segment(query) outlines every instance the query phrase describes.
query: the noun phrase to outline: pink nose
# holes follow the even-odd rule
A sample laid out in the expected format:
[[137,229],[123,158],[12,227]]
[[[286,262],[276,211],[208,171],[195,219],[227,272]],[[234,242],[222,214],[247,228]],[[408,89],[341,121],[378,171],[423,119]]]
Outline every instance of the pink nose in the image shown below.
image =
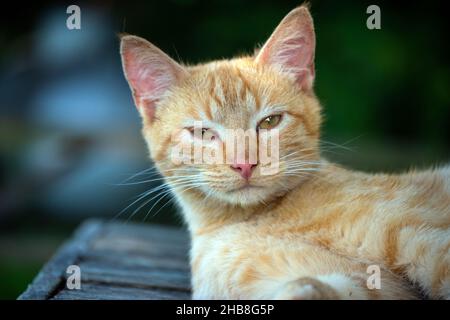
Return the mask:
[[235,164],[231,165],[231,168],[240,173],[240,174],[243,178],[247,180],[251,177],[252,173],[254,167],[256,167],[256,164],[252,164],[247,163],[243,164]]

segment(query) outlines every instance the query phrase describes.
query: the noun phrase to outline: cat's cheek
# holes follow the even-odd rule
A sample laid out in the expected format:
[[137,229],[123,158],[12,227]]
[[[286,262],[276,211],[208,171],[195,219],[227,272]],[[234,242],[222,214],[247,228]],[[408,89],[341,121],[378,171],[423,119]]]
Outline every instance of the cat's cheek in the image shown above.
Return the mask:
[[183,129],[183,130],[174,131],[170,138],[170,146],[171,144],[170,153],[170,159],[173,165],[190,164],[191,162],[191,151],[193,143],[191,135],[188,131]]
[[264,176],[267,175],[274,175],[279,173],[280,147],[280,131],[277,127],[276,129],[265,131],[260,133],[259,138],[258,158],[260,165],[260,174]]
[[225,161],[222,142],[218,141],[208,141],[203,145],[203,149],[202,155],[203,163],[207,165],[220,165],[225,163]]

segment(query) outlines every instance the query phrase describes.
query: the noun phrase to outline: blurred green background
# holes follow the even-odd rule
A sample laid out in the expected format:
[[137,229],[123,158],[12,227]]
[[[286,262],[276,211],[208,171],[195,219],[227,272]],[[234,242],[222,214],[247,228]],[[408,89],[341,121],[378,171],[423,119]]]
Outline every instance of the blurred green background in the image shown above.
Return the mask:
[[[70,234],[78,223],[90,216],[113,220],[136,196],[154,185],[142,184],[123,186],[116,185],[133,174],[149,167],[144,143],[140,135],[139,119],[121,71],[117,33],[126,32],[147,38],[175,58],[191,63],[221,58],[252,51],[267,38],[283,16],[301,2],[295,1],[239,1],[172,0],[168,1],[106,1],[72,2],[56,1],[21,4],[1,11],[0,52],[0,298],[14,299],[22,292],[43,264]],[[317,33],[316,91],[323,104],[326,120],[323,130],[327,157],[356,169],[392,172],[450,162],[450,77],[448,23],[443,4],[419,1],[402,4],[391,1],[313,1],[311,5]],[[157,216],[145,219],[149,223],[181,224],[172,207],[167,205]],[[81,30],[68,30],[66,9],[72,3],[81,7]],[[381,7],[381,30],[368,30],[366,9],[372,3]],[[152,202],[135,213],[131,220],[142,222]],[[127,220],[139,206],[133,205],[117,218]],[[156,208],[165,204],[164,198]]]

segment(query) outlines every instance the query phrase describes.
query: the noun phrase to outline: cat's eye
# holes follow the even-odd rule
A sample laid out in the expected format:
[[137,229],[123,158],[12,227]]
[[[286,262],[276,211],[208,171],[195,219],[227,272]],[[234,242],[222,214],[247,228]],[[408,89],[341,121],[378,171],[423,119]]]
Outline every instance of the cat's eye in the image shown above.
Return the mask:
[[282,116],[280,115],[271,115],[262,120],[258,125],[258,129],[271,129],[275,127],[280,123]]
[[[185,128],[194,136],[196,128],[198,131],[198,128],[190,127],[189,128]],[[203,137],[208,130],[208,128],[201,128],[201,136]]]
[[[217,139],[218,137],[218,136],[212,129],[206,128],[201,128],[201,138],[207,138],[207,139],[212,141]],[[193,127],[190,127],[185,129],[188,129],[192,136],[195,136],[195,128]]]

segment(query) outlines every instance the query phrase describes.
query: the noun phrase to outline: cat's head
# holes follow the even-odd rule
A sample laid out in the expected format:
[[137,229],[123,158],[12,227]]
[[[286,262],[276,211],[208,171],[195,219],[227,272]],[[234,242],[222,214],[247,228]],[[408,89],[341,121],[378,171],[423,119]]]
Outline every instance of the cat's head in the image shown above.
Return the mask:
[[[282,21],[264,45],[252,56],[212,62],[195,66],[185,66],[177,63],[159,49],[144,39],[129,35],[121,37],[121,52],[124,71],[132,92],[135,103],[143,119],[143,134],[148,145],[153,161],[172,186],[182,192],[196,192],[223,202],[244,206],[269,201],[298,185],[316,169],[319,156],[318,145],[321,116],[319,103],[313,94],[315,36],[312,18],[307,8],[303,6],[292,10]],[[249,134],[243,147],[244,157],[239,158],[238,146],[231,146],[230,134],[235,133],[238,141],[244,130]],[[214,162],[195,158],[199,149],[203,155],[215,155]],[[190,152],[179,157],[181,146]],[[262,161],[262,148],[269,157]],[[251,156],[256,149],[256,158]],[[276,170],[263,170],[269,167]]]

